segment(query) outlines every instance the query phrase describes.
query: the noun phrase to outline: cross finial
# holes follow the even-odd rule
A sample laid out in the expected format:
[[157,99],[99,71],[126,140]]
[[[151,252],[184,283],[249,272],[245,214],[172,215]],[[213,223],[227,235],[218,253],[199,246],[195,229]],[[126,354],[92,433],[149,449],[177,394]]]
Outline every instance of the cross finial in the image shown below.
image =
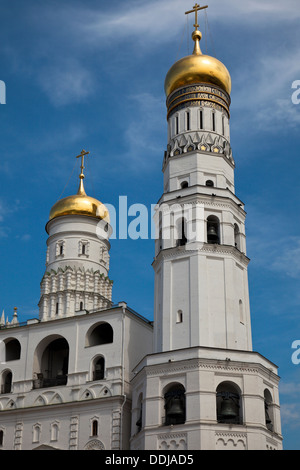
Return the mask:
[[208,5],[202,7],[196,3],[192,10],[185,12],[185,14],[189,14],[194,12],[195,14],[195,22],[194,26],[196,31],[197,31],[199,26],[198,21],[198,11],[203,10],[208,8]]
[[84,188],[83,181],[84,177],[85,177],[83,172],[84,168],[84,157],[90,153],[84,150],[82,150],[80,154],[75,158],[81,158],[81,164],[80,169],[81,167],[81,173],[79,177],[80,179],[80,183],[77,195],[87,196],[86,195]]
[[83,171],[84,169],[84,157],[90,153],[91,152],[88,152],[84,150],[82,150],[80,154],[75,158],[81,158],[81,167],[80,165],[81,171],[80,178],[83,179],[84,177]]

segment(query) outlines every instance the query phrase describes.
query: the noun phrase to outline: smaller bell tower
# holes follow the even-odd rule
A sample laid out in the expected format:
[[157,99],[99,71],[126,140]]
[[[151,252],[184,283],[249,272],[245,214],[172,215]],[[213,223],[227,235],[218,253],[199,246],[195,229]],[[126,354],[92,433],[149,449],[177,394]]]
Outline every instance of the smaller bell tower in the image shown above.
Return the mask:
[[84,157],[90,153],[83,150],[77,158],[81,158],[81,171],[79,177],[79,186],[77,194],[61,199],[52,207],[46,229],[49,236],[47,242],[46,270],[41,283],[41,296],[39,304],[41,321],[46,321],[64,317],[73,316],[78,312],[89,312],[96,310],[109,308],[112,304],[112,283],[109,278],[109,253],[110,247],[109,238],[112,232],[108,210],[101,202],[86,195],[84,187]]
[[235,193],[234,175],[235,165],[230,140],[230,108],[231,78],[228,70],[218,59],[202,54],[200,46],[201,35],[198,22],[198,12],[205,8],[196,4],[191,12],[195,12],[194,49],[193,54],[180,59],[168,71],[165,82],[168,131],[168,142],[163,161],[164,191],[157,205],[156,220],[159,235],[155,243],[155,257],[153,263],[155,278],[154,317],[154,354],[144,358],[134,371],[133,388],[132,449],[205,450],[228,449],[237,450],[282,449],[277,366],[253,350],[247,269],[249,262],[246,252],[245,211],[244,204]]

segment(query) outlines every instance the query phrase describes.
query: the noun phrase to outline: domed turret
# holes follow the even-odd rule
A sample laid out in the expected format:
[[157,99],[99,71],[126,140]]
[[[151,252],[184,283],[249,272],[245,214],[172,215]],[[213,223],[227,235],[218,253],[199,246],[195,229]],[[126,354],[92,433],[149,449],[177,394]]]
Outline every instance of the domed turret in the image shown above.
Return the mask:
[[170,69],[167,74],[165,81],[165,92],[167,97],[175,90],[181,87],[202,83],[217,86],[230,95],[231,89],[231,78],[229,72],[223,63],[213,57],[207,55],[203,55],[200,48],[200,42],[202,35],[199,30],[195,30],[192,35],[192,37],[195,43],[193,54],[185,57],[176,62]]
[[[84,177],[83,170],[83,164],[82,162],[80,178],[80,183],[78,191],[76,195],[72,195],[59,200],[54,205],[51,209],[49,219],[50,220],[60,216],[71,215],[83,215],[97,218],[101,220],[110,221],[109,212],[105,205],[96,199],[88,196],[85,191],[83,181]],[[84,156],[83,151],[80,156]]]

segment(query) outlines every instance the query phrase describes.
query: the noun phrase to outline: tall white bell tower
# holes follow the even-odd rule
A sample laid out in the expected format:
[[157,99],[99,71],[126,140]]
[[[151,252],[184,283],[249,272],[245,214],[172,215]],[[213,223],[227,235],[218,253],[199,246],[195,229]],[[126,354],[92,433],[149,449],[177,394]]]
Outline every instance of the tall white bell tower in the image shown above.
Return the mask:
[[163,162],[164,190],[157,207],[156,219],[159,235],[155,243],[155,256],[153,264],[155,276],[154,323],[154,354],[145,358],[135,369],[133,401],[132,448],[161,449],[281,449],[281,433],[277,367],[252,349],[251,327],[247,269],[249,261],[246,252],[245,219],[246,215],[243,203],[235,193],[234,176],[235,164],[230,143],[230,109],[231,77],[226,67],[215,58],[202,54],[200,47],[201,33],[198,29],[198,11],[204,8],[196,4],[191,12],[196,12],[195,30],[192,35],[195,44],[193,54],[181,59],[172,66],[166,76],[165,89],[167,101],[168,143]]
[[163,163],[164,183],[164,192],[159,202],[159,238],[156,243],[154,267],[155,273],[155,352],[198,346],[217,347],[248,350],[252,349],[247,270],[249,260],[246,255],[245,222],[244,203],[235,195],[234,178],[235,165],[230,144],[230,130],[229,126],[231,81],[229,73],[225,66],[215,58],[202,55],[199,43],[202,34],[196,29],[193,34],[195,46],[193,55],[183,58],[169,70],[164,84],[167,98],[168,144]]

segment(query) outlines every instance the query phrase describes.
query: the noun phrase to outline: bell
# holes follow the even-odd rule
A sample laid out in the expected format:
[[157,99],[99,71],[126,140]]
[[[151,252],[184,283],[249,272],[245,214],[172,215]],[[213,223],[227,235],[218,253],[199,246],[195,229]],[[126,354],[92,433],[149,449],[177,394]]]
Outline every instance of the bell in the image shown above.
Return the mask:
[[269,415],[268,410],[268,406],[266,402],[265,405],[265,413],[266,425],[270,425],[272,422]]
[[168,417],[172,417],[176,418],[184,415],[184,411],[182,403],[182,400],[178,397],[173,397],[172,399],[171,397],[170,403],[167,409],[167,411],[166,413]]
[[218,240],[218,235],[216,231],[216,229],[214,225],[210,225],[208,228],[208,234],[207,232],[208,241],[213,242],[217,242]]
[[136,423],[136,426],[139,428],[141,428],[142,424],[142,417],[140,416]]
[[234,403],[231,398],[225,397],[224,397],[222,402],[221,405],[221,413],[222,418],[226,419],[230,419],[238,417],[236,405]]

